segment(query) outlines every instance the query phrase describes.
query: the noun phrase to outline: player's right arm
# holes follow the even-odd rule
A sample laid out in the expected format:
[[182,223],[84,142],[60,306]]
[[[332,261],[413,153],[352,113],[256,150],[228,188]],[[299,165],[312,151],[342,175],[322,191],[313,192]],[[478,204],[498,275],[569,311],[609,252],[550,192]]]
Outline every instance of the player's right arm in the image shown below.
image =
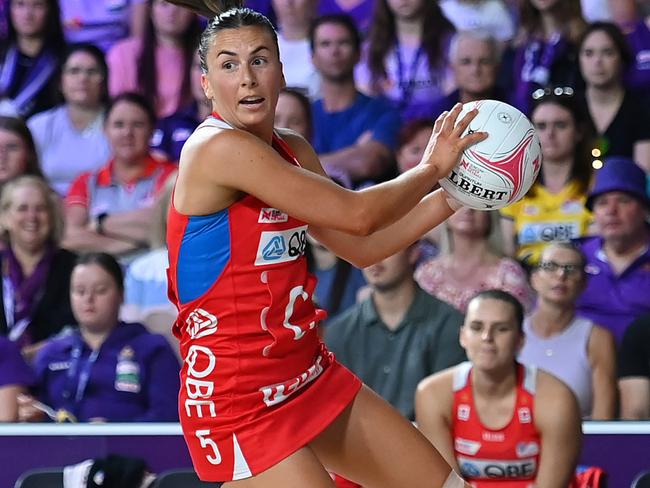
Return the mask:
[[576,398],[570,389],[558,379],[546,373],[538,372],[537,389],[534,408],[535,423],[540,433],[541,439],[541,449],[540,464],[534,488],[566,488],[573,477],[577,463],[581,445],[582,434],[580,413]]
[[418,385],[415,396],[415,413],[417,427],[427,438],[456,472],[460,472],[454,455],[451,428],[451,418],[453,406],[453,374],[454,368],[450,368],[423,379]]
[[270,147],[252,134],[236,130],[226,130],[184,148],[174,200],[177,210],[187,214],[208,214],[224,208],[236,201],[243,193],[253,195],[273,207],[317,227],[329,228],[355,235],[368,235],[396,221],[414,207],[439,179],[447,175],[454,166],[465,148],[485,138],[483,132],[460,137],[477,112],[472,112],[454,125],[462,106],[458,105],[451,113],[437,122],[437,130],[431,140],[421,164],[394,180],[357,192],[346,190],[323,176],[287,163]]

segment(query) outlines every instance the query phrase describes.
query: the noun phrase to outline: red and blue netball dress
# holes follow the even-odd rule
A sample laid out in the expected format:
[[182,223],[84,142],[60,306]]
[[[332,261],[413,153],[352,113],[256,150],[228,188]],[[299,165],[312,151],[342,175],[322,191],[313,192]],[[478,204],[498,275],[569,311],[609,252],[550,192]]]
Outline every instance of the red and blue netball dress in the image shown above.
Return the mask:
[[[355,397],[362,383],[338,362],[317,337],[317,327],[327,313],[314,307],[312,297],[316,280],[308,271],[305,255],[307,224],[248,195],[225,209],[209,215],[191,216],[181,214],[171,204],[167,235],[170,265],[168,271],[170,298],[180,311],[174,326],[184,360],[179,398],[180,420],[196,471],[203,481],[222,481],[244,479],[266,470],[308,443],[331,423]],[[230,130],[229,124],[210,116],[195,132]],[[287,145],[275,135],[272,146],[291,164],[299,165]]]
[[517,379],[515,408],[510,422],[502,429],[494,430],[485,427],[481,421],[474,402],[471,381],[472,363],[466,362],[458,366],[454,374],[454,401],[452,415],[452,436],[454,444],[454,453],[462,475],[473,487],[480,488],[506,487],[511,488],[533,488],[537,473],[541,448],[541,438],[534,421],[534,399],[537,373],[534,368],[517,363]]

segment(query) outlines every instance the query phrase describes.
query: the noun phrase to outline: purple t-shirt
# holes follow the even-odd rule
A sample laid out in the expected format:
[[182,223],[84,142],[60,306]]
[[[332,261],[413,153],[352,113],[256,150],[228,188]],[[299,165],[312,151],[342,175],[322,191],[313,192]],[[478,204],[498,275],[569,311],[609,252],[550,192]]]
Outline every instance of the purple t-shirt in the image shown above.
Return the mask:
[[650,29],[643,18],[633,25],[630,31],[626,32],[626,36],[634,58],[634,62],[626,74],[626,82],[627,86],[637,89],[646,93],[650,93]]
[[18,345],[4,337],[0,337],[0,387],[11,385],[32,386],[35,382],[34,377],[34,373],[24,360],[20,352]]
[[64,409],[72,413],[82,422],[97,418],[120,422],[149,421],[157,422],[178,421],[177,398],[180,385],[178,360],[164,336],[149,333],[143,325],[135,323],[119,323],[95,354],[85,343],[78,331],[52,340],[37,354],[34,363],[39,391],[39,399],[56,410]]
[[576,241],[586,257],[587,286],[577,302],[577,314],[588,318],[610,330],[619,344],[627,327],[631,322],[644,313],[650,312],[650,242],[643,253],[624,271],[620,275],[616,275],[609,265],[606,255],[602,248],[603,243],[601,237],[586,237]]
[[319,0],[317,15],[319,16],[335,14],[345,14],[350,16],[354,21],[363,39],[368,34],[372,20],[373,4],[373,0],[363,0],[350,10],[345,10],[334,0]]

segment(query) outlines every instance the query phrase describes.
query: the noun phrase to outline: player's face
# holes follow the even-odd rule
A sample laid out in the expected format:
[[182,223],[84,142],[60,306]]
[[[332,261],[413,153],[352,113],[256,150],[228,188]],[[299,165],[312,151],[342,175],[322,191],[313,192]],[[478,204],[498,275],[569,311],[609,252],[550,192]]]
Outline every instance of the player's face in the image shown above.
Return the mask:
[[542,252],[539,266],[532,275],[531,282],[540,299],[561,307],[571,307],[584,287],[584,272],[582,264],[582,260],[577,251],[570,249],[551,245]]
[[573,159],[573,153],[579,136],[572,113],[563,106],[553,103],[544,103],[536,107],[532,115],[532,121],[537,131],[541,146],[544,161],[553,162],[563,162]]
[[579,54],[580,70],[587,84],[595,87],[604,88],[608,87],[620,82],[622,69],[622,61],[618,51],[613,41],[607,34],[602,31],[594,31],[588,35],[583,44]]
[[448,220],[448,224],[452,234],[465,236],[469,238],[480,239],[486,239],[490,225],[490,214],[485,211],[480,211],[464,207],[452,215]]
[[466,38],[461,38],[457,45],[456,55],[452,65],[453,70],[458,87],[468,93],[474,95],[480,95],[485,94],[494,88],[496,81],[497,69],[497,65],[494,53],[491,52],[490,43],[480,39]]
[[238,128],[255,133],[265,133],[272,128],[275,109],[280,91],[284,85],[284,80],[276,46],[272,35],[266,28],[259,26],[250,26],[233,29],[225,29],[218,32],[214,38],[207,56],[208,73],[202,77],[202,85],[208,99],[212,100],[213,107],[224,119]]
[[70,294],[72,311],[80,326],[93,331],[105,331],[116,325],[120,305],[122,300],[122,294],[113,277],[98,264],[78,264],[73,270],[71,277]]
[[399,171],[402,173],[418,165],[421,160],[433,130],[433,127],[423,127],[405,144],[399,148],[396,154],[396,158]]
[[29,155],[29,151],[27,145],[19,135],[11,131],[0,128],[0,182],[4,182],[24,172],[27,165]]
[[373,265],[363,269],[363,274],[368,284],[374,289],[383,292],[393,290],[397,288],[407,281],[412,279],[415,254],[409,249],[399,252]]
[[152,128],[151,123],[146,112],[140,106],[125,100],[123,100],[114,105],[105,123],[105,132],[113,153],[115,159],[126,162],[131,162],[145,157],[149,151],[149,141],[151,137]]
[[314,44],[312,56],[313,63],[319,73],[324,79],[334,81],[344,81],[352,78],[354,67],[359,60],[359,53],[356,49],[352,35],[347,28],[336,23],[323,23],[317,27],[314,33]]
[[645,221],[648,211],[639,200],[623,192],[613,191],[601,195],[595,198],[593,205],[593,211],[594,219],[600,234],[605,240],[612,239],[627,239],[634,238],[643,232]]
[[465,320],[460,333],[460,342],[470,360],[476,368],[486,370],[496,370],[506,367],[511,367],[519,350],[523,344],[523,336],[518,328],[513,307],[509,304],[500,300],[488,298],[481,298],[470,301],[466,313]]
[[105,74],[93,56],[86,52],[79,51],[70,55],[62,69],[61,88],[65,99],[68,103],[72,103],[87,107],[95,107],[99,105],[105,81]]

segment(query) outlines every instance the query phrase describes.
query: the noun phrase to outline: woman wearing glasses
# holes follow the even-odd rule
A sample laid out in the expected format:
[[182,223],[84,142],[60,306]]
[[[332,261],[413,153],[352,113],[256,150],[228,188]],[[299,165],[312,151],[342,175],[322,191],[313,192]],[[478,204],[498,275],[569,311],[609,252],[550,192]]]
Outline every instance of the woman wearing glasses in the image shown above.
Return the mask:
[[533,107],[531,118],[540,139],[543,157],[542,168],[534,185],[523,199],[501,210],[504,239],[504,248],[507,254],[515,256],[526,265],[535,265],[544,246],[553,241],[564,241],[585,235],[591,222],[590,213],[585,209],[586,194],[592,175],[592,144],[586,115],[573,95],[573,89],[569,87],[557,87],[553,89],[540,89],[534,92]]
[[64,102],[57,107],[38,114],[29,119],[28,124],[38,150],[43,171],[51,185],[61,196],[66,194],[72,181],[82,172],[96,170],[109,158],[110,150],[103,128],[105,109],[108,101],[107,80],[107,68],[102,51],[91,44],[80,44],[70,48],[65,56],[61,74],[60,87]]
[[532,274],[531,282],[538,295],[537,307],[531,315],[524,320],[525,343],[519,355],[519,362],[534,365],[554,375],[571,388],[577,398],[582,416],[596,420],[608,420],[614,418],[617,400],[615,343],[612,334],[604,328],[595,324],[590,320],[576,315],[575,303],[585,284],[585,259],[581,252],[570,243],[554,243],[545,248],[538,266]]
[[585,83],[585,92],[584,101],[592,124],[598,136],[598,155],[602,157],[615,156],[623,156],[631,158],[644,169],[646,173],[650,172],[650,101],[640,93],[633,92],[624,85],[624,76],[633,61],[626,38],[617,26],[611,23],[597,22],[588,27],[579,45],[579,59],[580,71]]

